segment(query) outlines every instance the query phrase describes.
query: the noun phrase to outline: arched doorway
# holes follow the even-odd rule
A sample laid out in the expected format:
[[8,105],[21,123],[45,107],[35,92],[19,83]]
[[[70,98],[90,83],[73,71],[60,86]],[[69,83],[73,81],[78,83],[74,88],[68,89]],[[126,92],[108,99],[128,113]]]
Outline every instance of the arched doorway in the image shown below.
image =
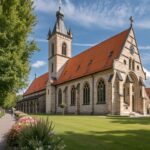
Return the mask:
[[132,93],[131,91],[132,97],[131,95],[132,99],[132,111],[134,112],[138,112],[138,102],[137,104],[138,100],[138,96],[140,91],[139,90],[139,84],[137,76],[136,77],[135,73],[131,72],[130,75],[130,76],[132,80]]

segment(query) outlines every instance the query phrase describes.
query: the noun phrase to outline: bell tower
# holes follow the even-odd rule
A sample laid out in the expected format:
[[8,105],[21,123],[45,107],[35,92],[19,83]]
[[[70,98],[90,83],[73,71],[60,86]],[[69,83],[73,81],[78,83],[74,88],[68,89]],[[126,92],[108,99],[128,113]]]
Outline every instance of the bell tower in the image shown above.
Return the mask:
[[49,66],[48,64],[49,76],[49,80],[57,80],[63,68],[63,67],[67,61],[71,58],[72,48],[72,35],[71,31],[67,29],[64,23],[64,15],[61,9],[61,6],[59,6],[59,10],[56,13],[56,21],[53,30],[49,30],[48,37],[48,60]]

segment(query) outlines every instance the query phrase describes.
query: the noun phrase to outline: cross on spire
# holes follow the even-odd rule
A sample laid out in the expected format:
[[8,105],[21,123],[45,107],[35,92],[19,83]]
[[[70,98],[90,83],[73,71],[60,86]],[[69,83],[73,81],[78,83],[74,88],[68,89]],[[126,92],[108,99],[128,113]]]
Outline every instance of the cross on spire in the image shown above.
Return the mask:
[[129,18],[131,26],[131,28],[134,21],[132,16]]

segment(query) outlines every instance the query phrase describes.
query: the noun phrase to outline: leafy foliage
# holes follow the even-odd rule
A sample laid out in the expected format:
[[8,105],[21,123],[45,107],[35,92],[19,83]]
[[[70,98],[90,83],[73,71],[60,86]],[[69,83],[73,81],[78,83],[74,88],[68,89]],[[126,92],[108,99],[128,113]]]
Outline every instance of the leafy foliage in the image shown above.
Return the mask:
[[65,147],[63,143],[62,139],[61,139],[55,135],[53,130],[54,128],[53,124],[49,120],[41,119],[38,120],[34,119],[30,116],[26,116],[21,118],[20,118],[12,128],[8,134],[6,138],[7,138],[8,150],[10,149],[11,150],[15,148],[15,150],[63,150]]
[[18,140],[19,144],[20,150],[33,150],[37,149],[46,150],[63,150],[64,148],[64,144],[62,143],[62,139],[59,138],[54,134],[53,129],[54,129],[51,121],[51,124],[48,120],[43,120],[44,119],[40,120],[37,120],[39,121],[35,124],[31,124],[31,125],[26,127],[25,129],[21,131],[19,141]]
[[2,111],[0,111],[0,119],[3,115],[4,116],[5,113]]
[[6,99],[5,97],[5,101],[3,105],[4,108],[7,109],[13,106],[15,106],[16,98],[16,94],[14,93],[8,93]]
[[66,107],[66,104],[64,103],[63,102],[60,106],[62,109]]
[[30,58],[32,54],[36,49],[37,51],[37,47],[34,41],[30,42],[27,40],[29,35],[31,32],[36,22],[36,17],[33,12],[34,11],[33,6],[33,1],[31,0],[1,0],[0,3],[0,57],[0,105],[4,105],[4,100],[6,100],[10,95],[10,93],[15,93],[21,88],[25,87],[26,85],[28,75],[30,70],[29,61]]

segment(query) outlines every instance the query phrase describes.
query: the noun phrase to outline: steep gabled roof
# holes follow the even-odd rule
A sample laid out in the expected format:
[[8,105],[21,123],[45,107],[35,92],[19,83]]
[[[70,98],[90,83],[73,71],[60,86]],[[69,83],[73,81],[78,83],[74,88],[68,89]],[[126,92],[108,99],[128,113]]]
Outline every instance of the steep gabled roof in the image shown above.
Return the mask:
[[48,80],[48,73],[46,73],[42,75],[37,78],[35,78],[29,87],[24,94],[24,96],[29,95],[36,92],[41,91],[45,89],[46,89],[46,85]]
[[147,94],[150,99],[150,88],[145,88]]
[[131,28],[128,29],[108,39],[93,47],[68,60],[64,67],[63,71],[59,78],[54,84],[59,84],[75,79],[88,75],[98,72],[106,70],[112,68],[114,59],[118,58],[124,45]]
[[[131,28],[128,29],[114,36],[87,50],[74,57],[70,58],[65,65],[63,70],[58,80],[53,83],[54,84],[60,84],[69,81],[88,75],[98,72],[106,70],[112,68],[114,59],[118,58],[124,45]],[[24,94],[24,96],[27,95],[46,89],[46,84],[48,80],[48,73],[46,73],[42,75],[34,80],[31,84],[27,90]]]

